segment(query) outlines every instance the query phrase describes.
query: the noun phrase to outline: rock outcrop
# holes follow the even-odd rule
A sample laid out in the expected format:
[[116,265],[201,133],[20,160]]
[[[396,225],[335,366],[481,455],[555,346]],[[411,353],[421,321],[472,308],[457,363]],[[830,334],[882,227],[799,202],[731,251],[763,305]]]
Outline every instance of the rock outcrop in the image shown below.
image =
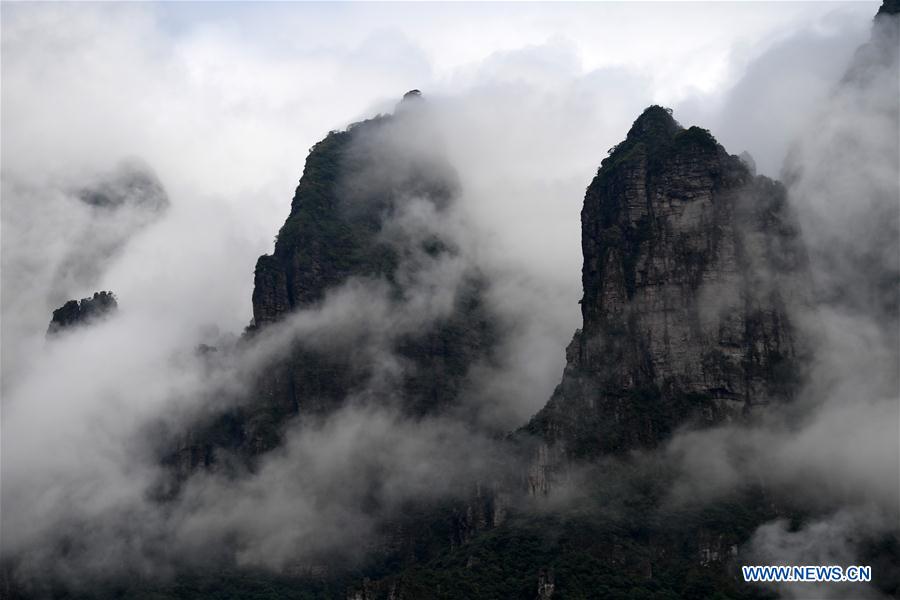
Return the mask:
[[70,300],[58,309],[54,310],[47,334],[49,336],[77,326],[90,324],[116,311],[118,307],[114,293],[107,291],[94,292],[92,297],[79,300]]
[[[454,199],[458,188],[455,171],[432,146],[417,124],[424,102],[415,90],[406,95],[400,105],[416,104],[392,116],[384,116],[350,126],[345,132],[333,132],[312,149],[292,203],[290,215],[278,235],[273,254],[260,257],[256,267],[253,297],[254,324],[259,330],[295,311],[320,306],[326,296],[351,284],[361,284],[363,290],[358,302],[385,301],[387,312],[403,312],[402,321],[416,314],[416,296],[423,292],[422,281],[439,289],[423,291],[448,304],[447,311],[423,316],[415,327],[396,326],[378,352],[401,361],[401,373],[385,384],[373,357],[353,356],[370,344],[366,327],[344,346],[325,348],[299,340],[286,359],[261,376],[260,397],[277,411],[289,413],[325,414],[341,405],[350,396],[369,393],[375,385],[388,402],[396,402],[407,414],[418,415],[444,410],[460,394],[470,364],[488,355],[494,339],[493,324],[482,299],[483,280],[476,268],[463,264],[461,276],[452,281],[433,281],[443,266],[462,261],[454,239],[439,228],[443,212]],[[428,221],[408,223],[409,211],[421,209],[428,214]]]
[[804,253],[780,183],[753,174],[743,159],[728,154],[707,131],[698,127],[682,128],[664,107],[651,106],[635,121],[624,142],[612,149],[586,192],[582,216],[583,279],[582,326],[568,347],[564,377],[546,407],[526,426],[559,452],[572,458],[656,445],[676,427],[692,420],[711,423],[742,417],[755,406],[790,400],[798,377],[800,352],[785,304],[799,301],[804,281]]

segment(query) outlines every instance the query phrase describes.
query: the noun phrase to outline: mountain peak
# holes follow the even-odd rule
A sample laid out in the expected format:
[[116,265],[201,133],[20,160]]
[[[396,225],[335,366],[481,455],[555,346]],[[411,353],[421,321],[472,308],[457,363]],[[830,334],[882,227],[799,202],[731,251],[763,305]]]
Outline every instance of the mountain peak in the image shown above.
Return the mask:
[[417,89],[412,89],[404,94],[401,100],[396,107],[396,113],[407,112],[415,109],[419,109],[425,105],[425,99],[421,91]]
[[[577,457],[656,446],[686,421],[712,424],[742,417],[759,405],[792,398],[799,353],[779,293],[804,276],[803,253],[781,186],[763,176],[753,176],[746,162],[728,154],[705,128],[682,128],[665,107],[650,106],[637,118],[624,141],[613,148],[587,189],[582,212],[583,289],[582,308],[583,323],[569,346],[563,380],[548,403],[527,427],[556,448],[547,455]],[[783,256],[773,260],[769,247],[783,248]],[[778,283],[759,291],[759,279]],[[546,489],[546,478],[539,479],[535,489]],[[717,297],[714,309],[709,308],[709,297]]]
[[881,15],[885,14],[890,15],[900,14],[900,0],[883,0],[883,2],[876,14],[876,18]]
[[53,335],[64,329],[70,328],[77,325],[88,324],[115,311],[118,307],[115,295],[108,291],[94,292],[93,297],[80,300],[70,300],[61,307],[53,311],[52,319],[48,329],[48,335]]
[[671,138],[682,128],[672,116],[672,110],[658,105],[651,105],[636,119],[628,133],[626,139],[650,141],[662,138]]
[[408,101],[414,101],[423,99],[421,90],[416,89],[412,89],[404,94],[401,100],[405,102]]
[[694,126],[685,129],[673,118],[671,109],[657,105],[651,105],[635,120],[623,141],[610,149],[607,157],[602,160],[598,175],[608,175],[611,170],[652,157],[652,162],[658,165],[660,161],[675,154],[700,152],[713,162],[720,162],[724,157],[727,162],[727,154],[707,129]]

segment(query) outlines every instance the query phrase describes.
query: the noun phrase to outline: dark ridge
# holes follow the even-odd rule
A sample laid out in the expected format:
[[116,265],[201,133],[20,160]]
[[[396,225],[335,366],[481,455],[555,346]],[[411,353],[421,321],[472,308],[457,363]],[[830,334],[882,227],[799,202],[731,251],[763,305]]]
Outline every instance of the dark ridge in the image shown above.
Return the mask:
[[93,298],[85,298],[79,301],[71,299],[53,313],[47,334],[52,335],[64,329],[93,322],[117,310],[118,305],[114,294],[109,291],[94,292]]
[[136,161],[119,164],[115,170],[96,182],[77,191],[76,195],[81,202],[100,210],[114,211],[126,205],[152,212],[161,212],[168,208],[170,202],[166,192],[156,175],[147,167]]
[[645,141],[655,141],[661,138],[671,138],[683,127],[672,117],[672,109],[656,105],[652,105],[646,109],[634,122],[626,137],[626,141],[638,140]]
[[885,14],[890,15],[894,15],[900,13],[900,0],[884,0],[877,13],[876,14],[876,18],[881,15]]
[[639,159],[647,159],[651,174],[661,170],[661,163],[668,157],[689,148],[705,154],[727,156],[727,154],[708,130],[695,126],[685,129],[673,118],[671,109],[654,105],[647,108],[633,123],[624,141],[611,148],[607,157],[602,160],[598,173],[598,178],[592,185],[605,179],[610,172],[622,164],[630,164]]
[[[777,292],[754,293],[758,264],[771,276],[796,281],[804,278],[804,256],[781,186],[762,176],[755,176],[740,158],[730,155],[705,128],[682,128],[665,107],[651,106],[636,119],[625,140],[613,149],[586,190],[582,213],[583,291],[582,306],[583,326],[568,349],[564,378],[548,404],[525,429],[565,448],[570,458],[627,451],[656,445],[685,423],[713,423],[742,416],[752,405],[792,398],[797,360],[792,328]],[[701,320],[706,288],[722,294],[728,310],[720,310],[714,322]]]
[[[453,202],[459,190],[456,172],[441,153],[421,151],[420,113],[406,109],[350,125],[345,131],[332,131],[311,149],[291,204],[290,214],[278,234],[273,253],[259,257],[254,274],[253,323],[245,332],[248,339],[266,327],[277,327],[290,313],[317,305],[332,291],[352,280],[378,285],[387,301],[399,309],[419,272],[427,272],[436,260],[450,259],[461,252],[454,240],[432,231],[422,239],[394,225],[410,200],[430,202],[438,213]],[[404,364],[403,374],[385,384],[378,383],[379,365],[364,353],[370,342],[365,331],[331,345],[295,342],[279,356],[259,368],[253,388],[239,408],[211,423],[199,423],[185,441],[177,441],[165,461],[182,475],[213,463],[219,450],[225,449],[247,462],[279,445],[284,427],[295,418],[322,418],[356,396],[369,395],[379,385],[378,402],[391,403],[410,418],[443,413],[458,405],[467,388],[471,366],[490,362],[501,332],[484,294],[489,282],[473,265],[453,288],[453,309],[414,330],[393,335],[383,348]],[[418,89],[406,93],[404,101],[420,102]]]

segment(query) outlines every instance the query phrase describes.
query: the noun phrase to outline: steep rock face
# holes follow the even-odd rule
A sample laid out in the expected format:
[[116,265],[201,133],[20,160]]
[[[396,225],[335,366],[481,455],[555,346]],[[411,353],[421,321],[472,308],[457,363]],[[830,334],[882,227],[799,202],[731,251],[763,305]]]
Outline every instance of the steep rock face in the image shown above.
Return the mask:
[[[468,391],[470,366],[489,363],[502,329],[485,300],[486,279],[466,255],[451,209],[459,188],[454,170],[445,162],[436,138],[428,131],[427,101],[411,92],[394,113],[352,125],[345,131],[333,132],[311,149],[285,224],[279,232],[273,253],[258,258],[252,295],[254,320],[241,343],[290,338],[257,368],[246,396],[213,417],[203,415],[174,435],[161,454],[172,478],[160,493],[164,498],[178,495],[182,483],[201,469],[232,474],[255,468],[261,456],[283,443],[285,429],[297,423],[316,423],[344,407],[383,406],[400,418],[414,420],[453,411]],[[376,561],[408,565],[457,544],[503,521],[506,509],[502,495],[496,497],[491,487],[474,481],[455,501],[439,505],[412,502],[380,523],[379,536],[366,553]]]
[[[797,290],[802,289],[804,257],[780,184],[752,173],[744,161],[727,153],[706,130],[694,127],[684,130],[664,107],[651,106],[635,121],[625,141],[611,150],[586,192],[582,218],[583,277],[582,326],[568,348],[565,374],[549,403],[526,427],[552,444],[560,442],[562,448],[541,450],[579,456],[653,445],[690,418],[710,422],[739,417],[756,405],[790,399],[798,373],[798,346],[784,305],[797,300]],[[540,489],[541,473],[531,477]]]
[[348,154],[355,136],[378,127],[386,117],[358,124],[346,131],[333,132],[312,148],[292,202],[290,215],[279,233],[273,254],[260,257],[257,263],[254,280],[253,303],[254,323],[259,327],[279,320],[294,309],[306,307],[323,298],[326,290],[343,282],[352,276],[376,276],[388,273],[395,258],[389,249],[375,240],[379,227],[379,212],[373,207],[364,212],[352,212],[342,203],[340,186],[345,172],[355,166],[348,165]]
[[[249,399],[204,432],[194,431],[172,459],[184,473],[215,460],[215,447],[224,447],[252,457],[278,446],[285,423],[298,416],[323,417],[352,401],[385,403],[412,417],[443,412],[452,406],[465,390],[469,367],[479,361],[488,361],[497,336],[497,322],[484,303],[483,291],[488,282],[463,255],[446,214],[459,190],[455,172],[444,159],[426,122],[427,101],[414,91],[407,94],[394,115],[376,117],[333,132],[311,149],[288,216],[278,235],[273,254],[259,257],[254,274],[253,319],[248,338],[291,329],[290,316],[302,310],[315,311],[327,306],[334,295],[346,294],[347,314],[378,307],[378,318],[357,323],[337,309],[315,336],[300,335],[259,371]],[[380,329],[378,321],[392,323],[389,330]]]
[[[406,311],[421,279],[428,279],[444,262],[456,260],[458,253],[453,241],[429,231],[406,231],[401,222],[408,202],[423,203],[438,213],[454,199],[457,186],[453,170],[433,155],[409,156],[405,143],[392,138],[408,133],[403,122],[422,100],[416,93],[404,98],[397,115],[360,123],[343,132],[332,133],[313,148],[293,200],[291,214],[280,231],[273,255],[260,257],[255,273],[253,307],[256,328],[278,322],[294,310],[316,306],[327,294],[353,281],[385,283],[392,308]],[[400,360],[403,374],[387,384],[386,396],[393,396],[405,412],[416,415],[443,410],[460,394],[469,365],[488,354],[495,334],[482,299],[483,280],[475,268],[465,267],[460,279],[442,292],[450,295],[451,309],[411,330],[392,333],[383,352]],[[292,353],[260,378],[261,397],[282,412],[324,414],[343,404],[348,396],[369,391],[380,374],[370,361],[353,356],[354,345],[348,353],[306,348],[301,340]],[[391,143],[383,143],[383,135],[391,138]],[[383,392],[385,384],[374,384]]]
[[114,293],[107,291],[94,292],[93,297],[80,300],[70,300],[58,309],[54,310],[47,334],[52,335],[64,330],[80,325],[85,325],[95,321],[115,311],[118,307]]

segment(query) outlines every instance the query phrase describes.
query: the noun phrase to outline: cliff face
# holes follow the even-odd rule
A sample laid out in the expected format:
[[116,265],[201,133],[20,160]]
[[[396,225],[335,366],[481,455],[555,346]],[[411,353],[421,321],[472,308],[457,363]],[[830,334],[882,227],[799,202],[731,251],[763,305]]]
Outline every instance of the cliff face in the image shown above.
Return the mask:
[[326,290],[343,282],[352,276],[376,276],[389,274],[396,259],[390,249],[375,239],[379,230],[379,215],[375,206],[364,212],[351,212],[351,207],[342,201],[340,185],[348,170],[359,169],[359,165],[350,165],[348,153],[355,137],[384,125],[385,118],[358,124],[347,131],[333,132],[312,148],[291,205],[291,212],[279,233],[273,254],[263,256],[258,260],[254,276],[253,309],[254,323],[258,327],[280,320],[293,310],[309,306],[323,298]]
[[[434,146],[440,142],[423,125],[424,102],[416,89],[405,95],[395,114],[353,124],[345,131],[334,131],[312,148],[291,205],[291,211],[277,238],[273,254],[260,257],[256,266],[253,296],[253,313],[256,327],[277,321],[293,310],[307,308],[322,299],[327,291],[344,283],[352,277],[385,278],[395,285],[404,260],[417,250],[423,250],[431,256],[453,252],[450,241],[434,236],[429,239],[392,235],[387,231],[411,201],[423,201],[439,212],[451,203],[458,190],[457,174]],[[421,248],[409,248],[417,243]]]
[[[503,519],[494,519],[499,490],[489,490],[490,507],[467,522],[469,532],[431,562],[352,589],[358,598],[435,597],[434,588],[479,589],[488,597],[510,595],[535,598],[588,594],[630,597],[647,589],[667,589],[679,597],[745,596],[730,576],[740,547],[755,526],[777,516],[771,500],[757,490],[716,506],[668,513],[663,501],[672,476],[664,465],[586,459],[656,445],[682,424],[704,425],[748,417],[758,406],[789,401],[796,390],[804,354],[788,316],[787,305],[805,300],[807,260],[780,184],[754,174],[746,160],[728,154],[706,130],[679,126],[665,108],[649,107],[634,123],[625,141],[614,148],[587,189],[582,216],[583,275],[582,326],[567,349],[564,376],[549,402],[524,429],[538,440],[534,448],[528,435],[513,437],[534,453],[525,480],[529,496],[543,496],[557,485],[558,474],[582,459],[589,475],[579,479],[576,501],[549,517],[531,513],[516,501]],[[494,580],[500,571],[509,577],[500,584]]]
[[447,214],[459,189],[454,169],[442,158],[437,137],[429,131],[422,112],[428,105],[417,93],[408,93],[395,113],[351,125],[347,130],[333,132],[311,149],[286,222],[279,231],[273,254],[259,257],[254,275],[253,322],[247,333],[250,338],[291,328],[289,317],[299,311],[323,309],[335,294],[345,294],[350,310],[363,314],[371,306],[379,306],[379,321],[391,323],[387,331],[380,322],[355,322],[352,314],[345,319],[354,326],[341,327],[343,316],[336,314],[324,331],[314,336],[297,335],[290,347],[259,370],[249,399],[205,433],[196,433],[176,453],[183,472],[214,460],[215,447],[225,447],[252,456],[278,446],[282,429],[292,418],[323,416],[352,401],[391,405],[410,417],[439,413],[452,407],[464,391],[469,367],[477,361],[489,361],[496,337],[496,321],[483,303],[484,277],[464,258]]
[[583,281],[583,325],[568,347],[564,377],[548,404],[526,428],[559,447],[542,451],[580,456],[655,445],[679,425],[688,421],[717,422],[742,416],[756,406],[790,399],[798,373],[798,347],[784,303],[798,300],[795,290],[802,289],[805,258],[780,183],[755,175],[744,161],[727,153],[705,129],[683,129],[664,108],[652,106],[635,121],[624,142],[613,148],[587,189],[582,215]]

